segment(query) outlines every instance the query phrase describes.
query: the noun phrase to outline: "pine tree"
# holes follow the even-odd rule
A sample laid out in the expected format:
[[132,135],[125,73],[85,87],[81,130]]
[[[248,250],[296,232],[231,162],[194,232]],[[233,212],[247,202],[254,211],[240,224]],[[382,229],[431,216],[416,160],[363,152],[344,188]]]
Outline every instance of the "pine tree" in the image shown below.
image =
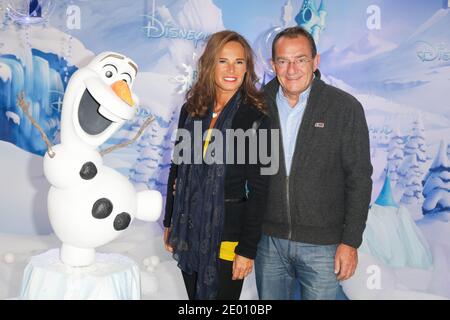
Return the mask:
[[408,139],[404,149],[404,159],[398,170],[398,180],[397,184],[401,187],[411,187],[410,183],[413,176],[418,177],[420,181],[425,173],[425,169],[427,160],[424,130],[420,115],[414,122],[411,136]]
[[425,200],[422,207],[422,211],[424,215],[438,215],[442,217],[447,221],[450,216],[450,162],[446,151],[447,148],[445,143],[441,141],[440,147],[435,159],[428,173],[424,183],[423,193]]
[[[137,149],[139,155],[131,171],[131,180],[139,190],[147,188],[159,190],[164,196],[166,191],[166,186],[172,155],[174,140],[172,136],[173,132],[177,127],[178,122],[176,118],[175,111],[173,111],[170,118],[167,123],[160,122],[156,118],[146,130],[146,131],[139,141]],[[139,120],[139,126],[147,119],[148,115]]]
[[401,199],[401,203],[407,204],[411,204],[422,203],[423,201],[422,190],[422,186],[421,179],[417,176],[411,176],[409,180],[406,183],[405,188],[406,188]]
[[413,154],[409,154],[405,159],[398,173],[400,178],[399,182],[405,190],[400,202],[406,204],[410,204],[421,203],[423,199],[421,194],[422,190],[422,186],[421,181],[424,174],[419,165],[416,156]]
[[416,155],[412,154],[406,156],[403,162],[399,168],[398,169],[398,180],[397,185],[401,187],[406,187],[407,184],[411,177],[416,176],[421,179],[423,177],[424,173],[424,172],[418,162],[417,159]]
[[[156,120],[153,121],[139,140],[136,150],[139,154],[133,167],[131,170],[130,180],[134,183],[136,188],[142,190],[147,188],[154,189],[156,185],[149,183],[155,175],[158,168],[158,162],[156,157],[158,150],[158,139],[157,128],[159,127]],[[147,117],[146,115],[141,115],[136,123],[139,128],[145,121]]]
[[380,131],[379,130],[378,140],[378,144],[377,142],[378,147],[385,148],[387,148],[389,145],[393,132],[388,126],[384,125]]
[[422,121],[420,114],[413,123],[412,134],[409,138],[404,151],[406,156],[413,154],[416,155],[419,166],[423,166],[427,161],[424,129]]
[[389,172],[390,180],[394,185],[398,180],[398,171],[400,166],[404,159],[404,154],[403,150],[404,146],[404,140],[400,134],[398,129],[395,129],[391,135],[388,148],[387,163],[387,167],[383,172],[383,179],[386,174],[386,170],[390,171]]

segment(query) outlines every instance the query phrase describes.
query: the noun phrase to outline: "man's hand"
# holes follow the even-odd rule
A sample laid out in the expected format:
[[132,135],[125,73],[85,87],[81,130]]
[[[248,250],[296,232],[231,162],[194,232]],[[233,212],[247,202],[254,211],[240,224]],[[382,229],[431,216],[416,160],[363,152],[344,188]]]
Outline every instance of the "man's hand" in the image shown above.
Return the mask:
[[335,256],[335,271],[334,271],[337,276],[337,281],[341,281],[349,279],[354,274],[358,261],[357,249],[350,246],[344,244],[340,244],[337,248]]
[[238,280],[243,279],[249,274],[252,272],[254,260],[241,256],[236,254],[233,263],[232,272],[233,270],[232,279],[233,280]]
[[174,248],[170,245],[168,240],[170,235],[171,229],[172,228],[165,228],[164,233],[163,239],[165,247],[165,248],[168,252],[173,253]]

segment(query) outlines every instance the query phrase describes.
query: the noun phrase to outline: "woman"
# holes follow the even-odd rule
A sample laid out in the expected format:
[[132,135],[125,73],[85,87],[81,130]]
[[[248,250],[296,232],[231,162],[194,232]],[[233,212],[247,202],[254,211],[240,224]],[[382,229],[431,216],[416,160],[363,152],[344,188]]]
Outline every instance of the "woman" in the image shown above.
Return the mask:
[[[245,139],[245,164],[236,164],[240,147],[225,139],[227,130],[232,129],[256,129],[253,133],[259,139],[260,129],[267,129],[269,125],[262,98],[255,88],[257,78],[254,70],[252,50],[245,39],[234,31],[221,31],[211,36],[202,55],[199,60],[197,81],[187,94],[187,100],[180,113],[179,127],[190,133],[191,141],[195,140],[195,132],[204,147],[199,151],[193,146],[183,154],[184,158],[198,159],[200,153],[201,162],[172,164],[168,181],[164,241],[167,250],[173,254],[182,272],[189,299],[239,299],[244,279],[252,270],[258,241],[260,237],[261,215],[265,206],[267,177],[260,174],[261,165],[259,161],[249,163],[250,149],[249,139]],[[211,159],[223,150],[223,154],[234,150],[232,161],[225,159],[211,164]],[[222,135],[225,149],[213,148],[217,139],[217,133]],[[201,131],[193,130],[201,126]]]

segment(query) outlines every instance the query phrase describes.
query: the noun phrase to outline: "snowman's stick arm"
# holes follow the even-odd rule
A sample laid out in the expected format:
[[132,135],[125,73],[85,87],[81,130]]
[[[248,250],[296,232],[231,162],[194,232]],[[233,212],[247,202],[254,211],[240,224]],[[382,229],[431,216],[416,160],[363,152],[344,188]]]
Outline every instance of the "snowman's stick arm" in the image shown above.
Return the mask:
[[52,158],[56,155],[52,149],[52,144],[49,140],[46,134],[42,128],[31,115],[29,111],[29,105],[25,100],[25,96],[23,91],[19,94],[18,98],[17,103],[27,117],[40,133],[42,138],[46,144],[48,148],[48,152],[50,157]]
[[117,144],[106,149],[101,151],[100,153],[103,157],[106,154],[111,152],[119,148],[125,147],[133,143],[141,136],[144,131],[155,119],[153,116],[148,117],[146,120],[140,128],[136,135],[130,140],[122,143],[121,144]]

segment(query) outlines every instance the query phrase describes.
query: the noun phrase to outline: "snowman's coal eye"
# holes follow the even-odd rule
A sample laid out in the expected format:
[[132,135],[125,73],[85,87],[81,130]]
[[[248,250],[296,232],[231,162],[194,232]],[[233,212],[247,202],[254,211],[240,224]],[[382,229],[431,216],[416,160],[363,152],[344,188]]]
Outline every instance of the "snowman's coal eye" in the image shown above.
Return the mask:
[[122,73],[123,77],[121,78],[128,84],[130,84],[132,81],[131,75],[130,74],[125,72],[126,73]]
[[103,66],[103,71],[106,78],[111,78],[115,75],[116,75],[118,71],[117,69],[118,68],[111,64],[105,64],[107,65]]

